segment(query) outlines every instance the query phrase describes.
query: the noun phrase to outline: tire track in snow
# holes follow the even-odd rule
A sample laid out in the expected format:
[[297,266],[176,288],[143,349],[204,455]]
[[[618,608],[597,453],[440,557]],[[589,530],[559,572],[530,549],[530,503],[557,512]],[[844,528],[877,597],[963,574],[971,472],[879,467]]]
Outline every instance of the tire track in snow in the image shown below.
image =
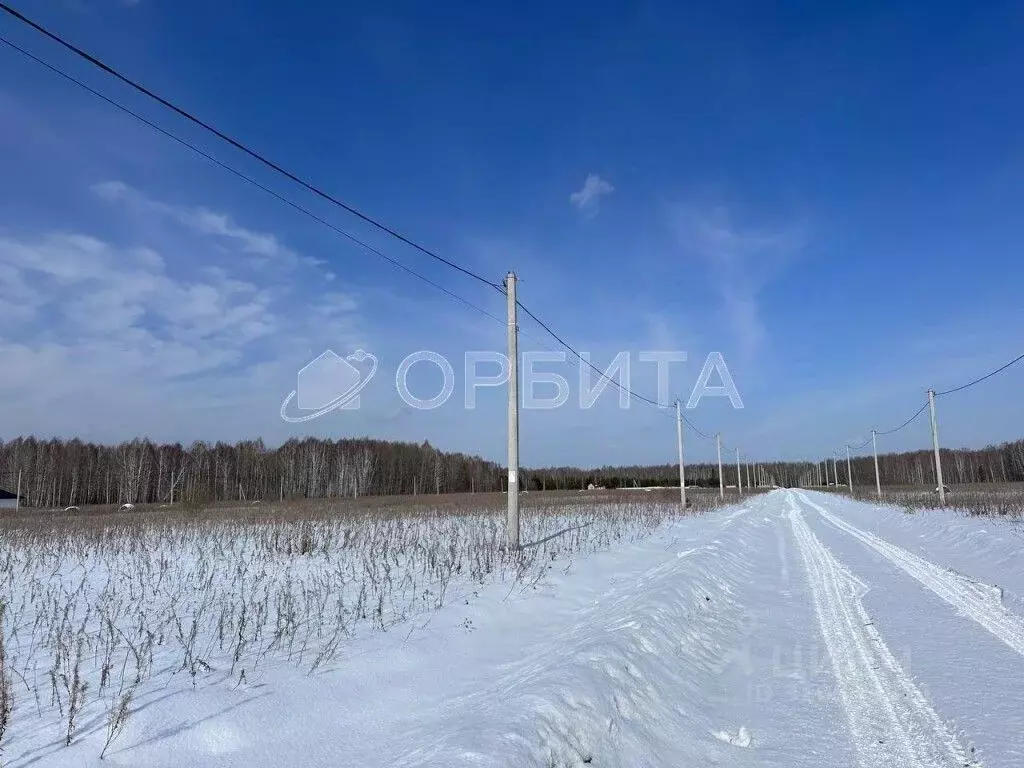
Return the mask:
[[789,558],[786,544],[784,531],[782,526],[775,526],[777,541],[778,553],[781,565],[781,573],[784,583],[788,587],[790,583],[789,562]]
[[802,500],[817,511],[832,526],[852,536],[903,570],[960,612],[980,625],[1019,654],[1024,655],[1024,619],[1008,611],[1002,604],[1000,592],[997,588],[975,582],[931,562],[844,521],[809,499],[804,494],[800,494]]
[[792,495],[788,499],[790,520],[808,575],[816,613],[838,682],[841,700],[847,715],[859,765],[864,767],[931,768],[972,765],[965,750],[905,673],[871,622],[859,597],[867,587],[839,563],[808,527]]

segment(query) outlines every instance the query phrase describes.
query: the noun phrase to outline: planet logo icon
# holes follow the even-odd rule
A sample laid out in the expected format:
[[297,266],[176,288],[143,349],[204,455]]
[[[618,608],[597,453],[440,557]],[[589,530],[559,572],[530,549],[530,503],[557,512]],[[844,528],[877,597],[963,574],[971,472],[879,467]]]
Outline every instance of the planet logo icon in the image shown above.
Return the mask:
[[[378,360],[374,355],[360,349],[347,356],[343,357],[328,349],[298,371],[296,388],[284,399],[280,411],[281,418],[288,423],[307,422],[339,409],[358,409],[360,405],[360,394],[377,372]],[[295,415],[288,414],[288,407],[293,399],[300,414]]]

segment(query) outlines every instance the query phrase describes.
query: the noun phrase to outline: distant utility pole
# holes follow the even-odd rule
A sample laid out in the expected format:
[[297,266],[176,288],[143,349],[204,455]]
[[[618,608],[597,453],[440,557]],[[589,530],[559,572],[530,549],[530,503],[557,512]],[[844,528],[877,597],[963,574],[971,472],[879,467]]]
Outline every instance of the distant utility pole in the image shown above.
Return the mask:
[[507,536],[509,549],[517,550],[520,546],[519,527],[519,485],[518,481],[519,459],[519,409],[518,386],[518,336],[517,317],[516,276],[514,272],[509,272],[505,279],[507,302],[507,352],[509,364],[508,395],[508,479],[507,502]]
[[679,468],[680,496],[681,505],[684,512],[687,506],[684,463],[683,442],[683,427],[680,403],[677,398],[676,403],[677,427],[677,437]]
[[935,466],[938,489],[939,504],[944,506],[945,502],[945,491],[942,472],[935,404],[935,394],[934,390],[929,389],[927,394],[929,406]]
[[746,463],[746,472],[747,486],[749,490],[753,487],[751,481],[751,466],[749,460]]
[[875,430],[872,430],[872,439],[875,475],[876,483],[876,490],[877,496],[880,500],[882,495],[881,493],[880,478],[877,448],[877,435]]
[[848,482],[848,486],[851,493],[853,492],[853,485],[851,463],[850,451],[850,447],[848,443],[846,444],[847,462]]
[[736,452],[735,450],[736,456],[737,482],[738,495],[742,496],[743,482],[741,466],[740,459],[740,453],[737,447]]
[[721,437],[719,432],[716,436],[719,481],[720,487],[720,499],[724,499],[724,477],[722,469],[721,442]]

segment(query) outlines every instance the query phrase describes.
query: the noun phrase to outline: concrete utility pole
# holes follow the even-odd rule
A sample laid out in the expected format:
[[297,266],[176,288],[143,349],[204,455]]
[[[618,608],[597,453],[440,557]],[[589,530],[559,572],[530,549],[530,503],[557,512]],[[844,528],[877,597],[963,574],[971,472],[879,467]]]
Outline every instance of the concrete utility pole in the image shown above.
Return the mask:
[[936,475],[938,487],[938,493],[940,505],[944,506],[945,502],[945,491],[942,472],[938,433],[935,405],[935,392],[929,388],[927,393],[930,413],[931,427],[933,444]]
[[742,496],[743,482],[741,466],[740,459],[740,453],[737,447],[736,452],[735,450],[736,456],[737,482],[737,487],[739,495]]
[[872,430],[872,439],[876,487],[877,497],[881,500],[882,492],[881,494],[880,478],[877,448],[877,435],[875,430]]
[[519,409],[518,386],[518,332],[517,321],[516,274],[509,271],[505,280],[507,299],[507,352],[509,363],[508,396],[508,479],[507,502],[507,536],[509,549],[519,549],[519,485],[518,481],[519,459]]
[[753,487],[751,481],[751,466],[749,460],[746,463],[746,474],[747,486],[749,490]]
[[677,438],[679,467],[680,499],[682,508],[685,512],[687,505],[685,479],[683,443],[683,427],[680,403],[677,398],[676,403],[677,427]]
[[17,483],[16,496],[16,500],[15,507],[16,511],[20,510],[21,484],[22,471],[19,468]]
[[852,494],[853,489],[852,472],[851,465],[850,448],[849,444],[846,444],[847,461],[848,481],[848,487]]
[[716,433],[716,437],[718,466],[718,470],[720,485],[720,499],[724,499],[724,477],[722,469],[721,442],[721,438],[720,433]]

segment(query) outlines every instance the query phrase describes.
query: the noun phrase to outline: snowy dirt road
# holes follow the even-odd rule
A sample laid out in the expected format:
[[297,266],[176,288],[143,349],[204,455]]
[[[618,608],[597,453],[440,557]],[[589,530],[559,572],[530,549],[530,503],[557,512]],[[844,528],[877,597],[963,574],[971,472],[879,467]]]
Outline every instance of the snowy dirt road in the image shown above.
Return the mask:
[[312,677],[272,666],[247,688],[209,687],[155,696],[133,715],[117,747],[100,764],[88,736],[67,749],[35,750],[13,742],[4,754],[5,765],[233,766],[326,768],[330,766],[844,766],[918,768],[965,766],[1024,766],[1024,556],[1024,539],[1014,523],[969,519],[940,511],[911,515],[820,493],[778,490],[704,516],[679,519],[647,539],[573,562],[555,562],[544,581],[515,591],[496,584],[401,630],[357,638],[346,660]]

